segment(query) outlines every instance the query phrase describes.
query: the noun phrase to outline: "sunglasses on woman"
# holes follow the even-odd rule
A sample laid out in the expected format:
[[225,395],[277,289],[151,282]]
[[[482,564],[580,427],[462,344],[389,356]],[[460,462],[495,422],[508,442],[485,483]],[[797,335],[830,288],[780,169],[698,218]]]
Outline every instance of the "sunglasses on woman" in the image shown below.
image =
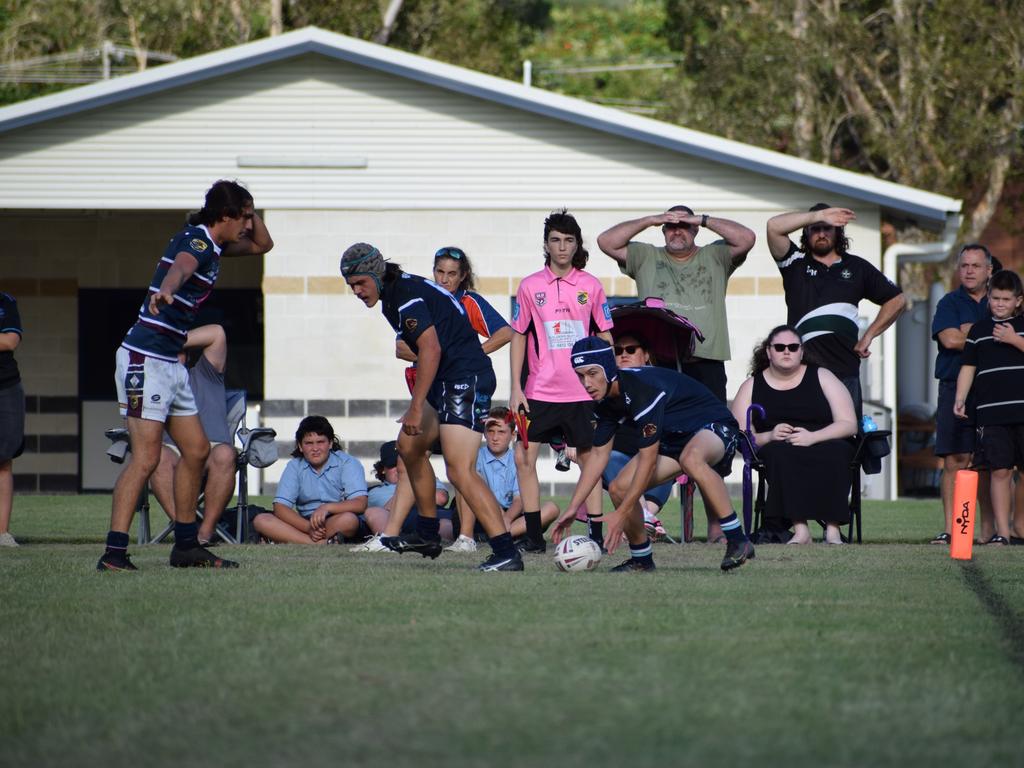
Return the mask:
[[788,351],[794,353],[800,349],[801,345],[800,343],[792,343],[788,344],[778,343],[774,343],[770,345],[775,351],[780,353],[784,351]]
[[454,247],[443,247],[435,252],[434,257],[435,261],[444,258],[448,258],[459,261],[465,258],[465,254],[461,249]]
[[631,355],[637,352],[637,350],[642,349],[642,345],[637,344],[630,345],[614,346],[614,354],[617,356],[625,354],[629,354]]

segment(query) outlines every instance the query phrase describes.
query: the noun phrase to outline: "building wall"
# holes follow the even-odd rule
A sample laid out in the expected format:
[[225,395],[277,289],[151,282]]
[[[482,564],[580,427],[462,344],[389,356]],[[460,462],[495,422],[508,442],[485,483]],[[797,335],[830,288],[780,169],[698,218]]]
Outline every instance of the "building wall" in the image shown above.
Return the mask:
[[[79,333],[89,331],[78,327],[78,288],[138,288],[140,302],[168,238],[182,225],[184,212],[96,212],[0,211],[0,229],[4,234],[4,248],[0,255],[0,288],[17,298],[25,335],[15,354],[27,396],[26,452],[13,463],[17,491],[74,491],[78,489],[80,425],[79,420],[78,378],[80,362],[111,367],[111,398],[113,402],[113,358],[96,361],[79,361]],[[257,259],[235,259],[226,263],[218,283],[223,287],[254,287],[260,285],[261,265]],[[124,317],[125,331],[133,318]]]
[[[329,417],[343,440],[369,465],[379,443],[396,437],[396,421],[409,402],[403,374],[406,364],[394,357],[394,335],[378,308],[369,310],[353,296],[338,273],[339,254],[350,244],[362,240],[376,244],[389,259],[400,263],[409,271],[429,276],[435,248],[451,243],[466,249],[474,265],[480,291],[506,318],[519,280],[542,265],[541,244],[545,209],[494,211],[270,211],[266,219],[278,246],[265,258],[263,286],[265,295],[266,397],[262,412],[265,423],[277,429],[284,453],[300,417],[314,412]],[[787,319],[780,278],[763,240],[767,219],[779,212],[704,208],[699,201],[687,201],[695,208],[738,221],[754,230],[759,240],[747,260],[731,277],[727,303],[733,359],[727,366],[730,398],[745,377],[751,349],[769,328]],[[600,277],[608,295],[635,296],[635,286],[596,246],[596,235],[616,223],[655,211],[636,208],[602,211],[575,208],[591,258],[588,269]],[[879,264],[878,211],[861,209],[857,222],[847,228],[856,252]],[[509,389],[508,347],[492,355],[498,382],[496,399],[507,400]],[[551,462],[541,461],[541,478],[550,493],[575,476],[556,473]],[[272,488],[284,466],[282,462],[266,470],[265,477]],[[637,238],[660,244],[660,231],[650,230]],[[818,199],[812,190],[803,191],[807,206]],[[709,242],[713,237],[704,232],[697,242]],[[861,309],[873,317],[873,310],[868,304]],[[850,205],[852,201],[834,200],[835,205]]]

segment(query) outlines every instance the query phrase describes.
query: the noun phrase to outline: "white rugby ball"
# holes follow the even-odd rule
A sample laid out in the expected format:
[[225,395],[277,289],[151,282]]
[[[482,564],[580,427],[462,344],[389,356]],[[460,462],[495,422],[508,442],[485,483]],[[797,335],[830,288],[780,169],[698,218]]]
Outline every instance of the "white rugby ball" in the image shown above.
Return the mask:
[[564,572],[577,571],[586,571],[594,569],[602,559],[602,553],[598,544],[587,536],[575,535],[562,540],[555,548],[554,561],[559,570]]

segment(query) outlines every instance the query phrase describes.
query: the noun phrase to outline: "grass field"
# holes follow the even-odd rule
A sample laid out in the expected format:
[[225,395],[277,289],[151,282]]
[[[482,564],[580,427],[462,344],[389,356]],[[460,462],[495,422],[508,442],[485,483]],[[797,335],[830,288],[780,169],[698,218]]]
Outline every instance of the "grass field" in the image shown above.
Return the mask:
[[923,544],[936,530],[937,502],[866,503],[864,546],[758,547],[757,559],[728,575],[718,569],[724,546],[656,545],[657,574],[607,574],[620,552],[594,573],[560,574],[547,556],[528,558],[524,574],[479,574],[472,569],[485,555],[445,555],[433,562],[410,556],[351,555],[346,549],[263,546],[221,548],[243,564],[234,572],[178,572],[166,566],[168,546],[132,547],[137,574],[98,574],[94,569],[108,521],[109,496],[18,498],[12,530],[24,546],[0,555],[0,765],[231,766],[677,766],[1021,766],[1020,724],[1024,705],[1024,550],[980,548],[967,566],[949,560],[947,549]]

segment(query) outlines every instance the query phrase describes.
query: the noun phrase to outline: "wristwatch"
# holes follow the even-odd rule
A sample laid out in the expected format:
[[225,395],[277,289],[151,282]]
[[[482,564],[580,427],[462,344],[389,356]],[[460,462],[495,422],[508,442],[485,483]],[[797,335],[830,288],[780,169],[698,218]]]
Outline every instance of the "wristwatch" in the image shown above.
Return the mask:
[[701,218],[701,227],[707,227],[708,218],[708,214],[703,214]]

